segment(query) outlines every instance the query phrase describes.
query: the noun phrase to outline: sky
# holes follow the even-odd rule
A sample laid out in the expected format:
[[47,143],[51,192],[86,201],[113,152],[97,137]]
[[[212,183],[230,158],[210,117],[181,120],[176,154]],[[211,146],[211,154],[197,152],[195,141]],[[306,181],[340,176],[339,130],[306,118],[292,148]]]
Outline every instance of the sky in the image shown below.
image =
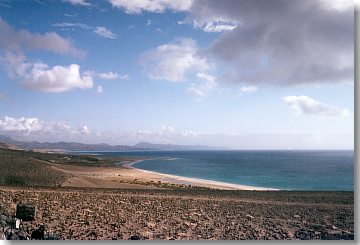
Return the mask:
[[354,149],[354,8],[352,0],[184,0],[180,1],[170,0],[65,0],[61,1],[39,0],[20,1],[0,0],[0,133],[20,140],[55,141],[68,141],[133,145],[141,141],[169,144],[199,144],[232,149]]

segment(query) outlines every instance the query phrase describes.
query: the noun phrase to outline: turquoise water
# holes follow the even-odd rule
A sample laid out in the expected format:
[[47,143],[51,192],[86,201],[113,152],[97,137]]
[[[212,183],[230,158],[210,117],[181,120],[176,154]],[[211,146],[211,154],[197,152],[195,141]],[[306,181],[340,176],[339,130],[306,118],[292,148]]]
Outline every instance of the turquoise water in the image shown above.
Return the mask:
[[137,168],[169,174],[217,181],[229,183],[271,188],[291,190],[337,190],[354,191],[354,151],[137,151],[135,152],[105,152],[98,153],[103,155],[120,156],[137,156],[150,158],[134,165]]

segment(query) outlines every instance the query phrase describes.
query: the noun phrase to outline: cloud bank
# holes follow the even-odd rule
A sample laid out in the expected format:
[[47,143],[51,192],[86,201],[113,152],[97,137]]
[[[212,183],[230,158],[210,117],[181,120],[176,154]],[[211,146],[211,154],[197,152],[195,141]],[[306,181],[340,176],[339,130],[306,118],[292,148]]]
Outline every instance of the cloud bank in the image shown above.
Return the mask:
[[0,119],[0,131],[8,133],[18,135],[47,135],[56,134],[60,135],[62,134],[68,136],[75,135],[85,135],[90,133],[90,131],[86,125],[83,126],[78,129],[73,128],[64,122],[46,122],[35,117],[21,117],[17,118],[6,116],[5,115],[4,119]]
[[354,51],[353,14],[353,6],[352,1],[324,1],[304,0],[300,1],[272,0],[265,1],[259,0],[226,0],[222,1],[212,0],[195,0],[189,11],[188,22],[193,21],[196,26],[202,27],[211,26],[214,21],[229,23],[237,27],[223,33],[206,51],[207,55],[224,64],[224,72],[221,80],[227,80],[239,83],[247,83],[255,85],[273,85],[290,86],[309,83],[328,83],[353,82],[353,55]]

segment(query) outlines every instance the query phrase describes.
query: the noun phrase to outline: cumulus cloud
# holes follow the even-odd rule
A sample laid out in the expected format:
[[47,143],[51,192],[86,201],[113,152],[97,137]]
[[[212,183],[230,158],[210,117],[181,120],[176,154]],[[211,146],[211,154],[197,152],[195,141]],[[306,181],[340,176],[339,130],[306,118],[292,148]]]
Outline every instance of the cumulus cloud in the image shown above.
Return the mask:
[[35,117],[22,117],[16,118],[8,116],[5,116],[4,119],[0,119],[0,131],[8,133],[12,133],[16,135],[39,135],[44,134],[42,135],[50,134],[69,135],[67,136],[74,135],[80,135],[89,134],[90,132],[86,125],[78,129],[73,128],[65,122],[58,121],[48,122],[39,119]]
[[32,33],[27,30],[21,30],[17,31],[12,28],[7,22],[0,17],[0,50],[7,52],[22,52],[25,50],[34,50],[39,49],[49,51],[60,54],[69,54],[75,57],[81,58],[85,56],[85,53],[74,46],[71,41],[60,36],[54,32],[50,32],[43,34],[36,33]]
[[197,73],[196,76],[199,79],[203,81],[203,83],[199,84],[194,83],[188,88],[188,92],[192,92],[201,97],[203,97],[207,95],[217,87],[217,83],[215,77],[211,75],[204,73]]
[[24,87],[34,90],[45,92],[50,92],[55,93],[69,91],[77,88],[82,89],[88,89],[93,87],[93,80],[92,76],[85,74],[80,75],[80,66],[76,64],[72,64],[68,66],[56,66],[50,67],[46,64],[42,63],[30,63],[25,61],[25,56],[8,53],[5,57],[0,57],[0,62],[6,69],[10,77],[19,80]]
[[322,116],[342,116],[347,115],[350,113],[345,109],[341,109],[324,104],[309,97],[304,95],[302,96],[287,96],[283,98],[284,102],[289,106],[296,112],[300,114],[306,114]]
[[58,93],[72,90],[76,88],[83,89],[88,89],[93,87],[93,77],[84,75],[82,77],[80,74],[80,66],[76,64],[72,64],[68,66],[57,66],[49,67],[48,65],[41,63],[32,64],[27,74],[20,78],[22,80],[22,84],[26,87],[35,90],[46,92]]
[[92,6],[91,3],[90,3],[85,0],[64,0],[62,1],[67,2],[73,5],[84,6]]
[[188,10],[191,6],[192,2],[192,0],[183,0],[179,1],[169,0],[138,0],[134,1],[124,0],[109,0],[113,7],[116,7],[124,10],[126,13],[131,14],[139,14],[143,12],[143,11],[150,12],[160,13],[164,12],[168,9],[175,12],[184,11]]
[[206,72],[210,67],[207,59],[198,55],[198,48],[196,43],[193,39],[187,38],[176,39],[174,42],[161,45],[154,49],[148,51],[141,55],[140,59],[142,64],[150,79],[158,80],[179,81],[185,81],[185,74],[191,73]]
[[38,131],[42,129],[44,125],[43,124],[38,118],[27,118],[21,117],[17,119],[18,118],[14,118],[6,116],[5,116],[4,120],[0,120],[0,129],[4,131],[18,131],[28,133],[35,131]]
[[91,30],[96,34],[104,38],[112,39],[116,39],[116,33],[115,35],[112,31],[105,27],[101,26],[94,27],[83,23],[73,22],[64,22],[60,23],[56,23],[52,25],[56,27],[66,28],[75,27],[80,28],[86,30]]
[[198,27],[209,30],[220,30],[226,27],[217,29],[213,23],[232,23],[230,29],[222,33],[211,46],[203,51],[211,57],[224,63],[221,80],[259,85],[283,85],[288,86],[307,83],[336,83],[353,81],[354,28],[353,13],[353,1],[349,0],[334,1],[314,0],[291,1],[283,0],[271,0],[267,1],[257,0],[226,0],[222,1],[212,0],[195,0],[191,6],[186,22],[189,23],[193,22]]

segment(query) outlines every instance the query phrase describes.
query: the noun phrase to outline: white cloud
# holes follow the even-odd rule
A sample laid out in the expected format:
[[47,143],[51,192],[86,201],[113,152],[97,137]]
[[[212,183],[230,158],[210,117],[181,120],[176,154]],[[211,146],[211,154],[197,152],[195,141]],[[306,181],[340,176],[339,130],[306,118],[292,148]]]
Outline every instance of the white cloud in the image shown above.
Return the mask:
[[56,23],[52,26],[66,28],[73,27],[77,27],[86,30],[93,30],[94,33],[104,38],[112,39],[116,39],[116,33],[115,35],[112,31],[105,27],[101,26],[94,27],[83,23],[73,22],[64,22],[60,23]]
[[235,29],[238,25],[239,24],[235,21],[229,20],[215,19],[217,20],[206,20],[202,22],[198,22],[197,20],[194,20],[194,27],[197,28],[203,29],[204,32],[218,32],[231,31]]
[[95,33],[103,37],[110,39],[116,39],[116,35],[106,28],[106,27],[99,26],[94,30],[94,34]]
[[170,126],[160,126],[162,127],[158,130],[138,130],[135,134],[133,133],[129,133],[125,134],[124,133],[122,137],[132,139],[131,141],[135,142],[144,141],[154,142],[165,143],[174,143],[174,140],[198,137],[200,134],[194,131],[190,130],[186,130],[182,132],[177,131],[174,127]]
[[58,27],[77,27],[88,30],[94,29],[94,28],[86,24],[82,23],[65,22],[61,22],[63,23],[57,23],[53,24],[53,26]]
[[319,0],[322,5],[322,7],[328,10],[332,10],[341,12],[346,11],[349,9],[354,8],[354,0]]
[[110,72],[106,72],[108,73],[101,73],[97,74],[98,76],[99,77],[106,80],[113,80],[118,78],[119,77],[118,73]]
[[103,87],[100,85],[98,85],[97,89],[97,93],[102,94],[103,92]]
[[322,103],[311,98],[303,95],[304,96],[289,96],[283,97],[284,102],[299,114],[306,114],[322,116],[345,116],[349,114],[349,111],[345,109],[341,109],[333,107],[330,106]]
[[74,47],[71,41],[60,36],[54,32],[50,32],[43,34],[36,33],[32,33],[27,30],[21,30],[17,31],[13,29],[9,24],[0,17],[0,50],[8,52],[21,52],[25,49],[31,50],[38,49],[49,51],[56,53],[63,54],[69,54],[75,57],[81,58],[85,56],[84,52]]
[[189,137],[193,137],[198,136],[198,133],[195,132],[191,130],[187,130],[181,133],[183,135],[181,136]]
[[18,131],[26,133],[28,133],[41,130],[44,126],[43,122],[42,122],[37,118],[29,118],[21,117],[17,119],[11,117],[5,116],[4,120],[0,120],[0,129],[4,131]]
[[109,0],[113,7],[124,9],[126,13],[131,14],[139,14],[143,12],[144,11],[150,12],[161,13],[168,9],[176,12],[181,11],[185,11],[189,10],[192,4],[192,0],[183,0],[179,1],[175,0],[135,0],[137,1],[129,0]]
[[198,53],[198,48],[196,43],[193,39],[187,38],[182,38],[170,43],[161,45],[154,49],[148,51],[140,57],[142,64],[150,79],[158,80],[179,81],[184,81],[187,73],[195,72],[195,73],[207,71],[210,67],[206,58],[201,57]]
[[50,67],[46,64],[42,63],[29,63],[25,62],[25,57],[22,55],[17,55],[9,53],[5,56],[0,58],[0,62],[6,69],[10,77],[20,80],[23,86],[30,89],[45,92],[50,92],[55,93],[69,91],[76,88],[83,89],[88,89],[93,87],[93,79],[91,75],[84,74],[80,75],[80,66],[76,64],[72,64],[68,66],[56,66]]
[[240,92],[243,93],[253,93],[257,91],[258,89],[258,87],[254,86],[243,86],[240,88]]
[[80,133],[84,135],[89,135],[91,133],[87,126],[85,125],[81,128]]
[[64,1],[69,3],[73,5],[86,6],[92,6],[91,3],[90,3],[85,0],[64,0]]
[[204,73],[197,73],[196,76],[199,79],[203,81],[203,83],[201,84],[197,84],[193,83],[188,89],[188,92],[192,92],[201,97],[205,97],[207,95],[217,87],[217,83],[215,77],[214,77],[211,75]]
[[119,73],[113,72],[106,72],[100,73],[93,71],[87,71],[83,73],[85,74],[84,75],[95,77],[97,77],[104,80],[113,80],[117,79],[124,80],[130,80],[129,75],[126,74],[122,75],[117,74]]
[[56,136],[56,135],[65,136],[69,136],[86,135],[90,134],[90,131],[86,125],[78,129],[74,129],[65,122],[59,121],[47,122],[35,117],[21,117],[17,118],[5,116],[3,120],[0,119],[0,131],[12,134],[19,135],[47,136],[51,135]]
[[72,90],[76,88],[83,89],[87,89],[92,88],[93,84],[93,77],[84,75],[82,77],[80,74],[80,66],[76,64],[72,64],[68,66],[56,66],[49,68],[48,65],[41,63],[36,63],[31,65],[32,66],[27,74],[24,75],[21,79],[24,86],[31,89],[46,92],[58,93]]

